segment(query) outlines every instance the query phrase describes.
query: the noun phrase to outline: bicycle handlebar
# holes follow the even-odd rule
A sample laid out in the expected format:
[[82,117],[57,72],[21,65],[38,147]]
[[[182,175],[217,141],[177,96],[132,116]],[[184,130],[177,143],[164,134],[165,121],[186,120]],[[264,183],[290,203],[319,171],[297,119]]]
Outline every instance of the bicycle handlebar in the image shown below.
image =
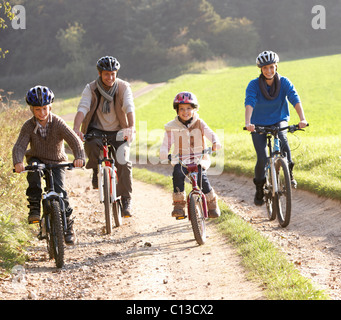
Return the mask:
[[200,155],[201,159],[205,154],[212,154],[213,152],[211,147],[205,149],[200,153],[194,153],[186,155],[180,155],[178,154],[172,157],[172,156],[170,153],[168,156],[168,160],[170,161],[175,158],[180,160],[181,162],[181,158],[186,157],[186,158],[199,157]]
[[[96,133],[92,133],[86,134],[84,135],[84,139],[87,140],[94,138],[100,138],[105,139],[109,136],[107,134],[103,133],[98,133],[94,132]],[[124,141],[127,141],[127,139],[124,139]],[[121,133],[122,137],[124,136]],[[117,136],[119,134],[118,132]]]
[[[34,163],[31,165],[25,166],[25,170],[21,172],[33,171],[44,170],[46,170],[56,168],[62,168],[64,167],[70,170],[74,169],[75,167],[73,163],[62,163],[54,164]],[[13,172],[16,173],[15,169],[13,169]]]
[[[298,124],[296,125],[291,125],[281,128],[277,126],[259,126],[255,125],[255,132],[260,133],[267,133],[274,134],[277,132],[281,131],[288,130],[288,132],[292,133],[299,130],[302,131],[304,131],[304,129],[300,129]],[[243,126],[243,130],[247,130],[247,128]],[[309,126],[309,123],[306,125]]]

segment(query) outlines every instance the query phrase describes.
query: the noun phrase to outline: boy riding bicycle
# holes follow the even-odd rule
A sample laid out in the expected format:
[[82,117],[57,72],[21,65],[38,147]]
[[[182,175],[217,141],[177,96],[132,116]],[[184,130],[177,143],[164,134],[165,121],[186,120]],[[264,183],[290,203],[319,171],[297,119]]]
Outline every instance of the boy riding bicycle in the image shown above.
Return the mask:
[[[27,163],[31,165],[34,162],[48,164],[52,164],[64,162],[68,159],[64,149],[64,140],[66,141],[73,152],[75,158],[74,163],[74,167],[83,167],[85,162],[85,156],[82,142],[70,127],[68,127],[64,120],[51,112],[51,109],[54,98],[54,94],[48,87],[42,86],[35,86],[28,91],[26,95],[26,101],[33,113],[33,117],[25,122],[21,129],[19,136],[12,150],[13,164],[17,173],[24,172],[25,168],[23,160],[26,155]],[[41,175],[37,172],[28,172],[27,179],[29,185],[26,192],[29,204],[28,206],[29,210],[28,223],[39,223],[40,219],[40,211],[42,190],[41,183]],[[70,206],[67,193],[64,187],[65,175],[65,168],[53,168],[55,192],[63,194],[67,220],[67,231],[65,235],[65,242],[68,244],[74,244],[73,220],[71,219],[72,209]],[[30,143],[30,150],[26,149]]]
[[[187,92],[181,92],[175,96],[173,103],[173,107],[176,111],[177,115],[174,120],[168,122],[165,126],[166,131],[162,145],[160,149],[160,159],[164,160],[168,159],[168,153],[174,143],[173,155],[187,155],[193,153],[201,153],[205,148],[205,136],[213,145],[211,150],[215,151],[221,148],[219,141],[217,136],[199,116],[197,112],[199,108],[198,102],[196,97],[193,93]],[[205,154],[199,166],[199,186],[202,188],[207,200],[209,218],[215,218],[220,216],[220,211],[217,200],[217,196],[210,184],[206,171],[209,167],[211,163],[208,155]],[[185,217],[186,195],[184,188],[184,183],[186,171],[179,163],[174,165],[173,174],[173,202],[174,208],[172,214],[173,217]]]

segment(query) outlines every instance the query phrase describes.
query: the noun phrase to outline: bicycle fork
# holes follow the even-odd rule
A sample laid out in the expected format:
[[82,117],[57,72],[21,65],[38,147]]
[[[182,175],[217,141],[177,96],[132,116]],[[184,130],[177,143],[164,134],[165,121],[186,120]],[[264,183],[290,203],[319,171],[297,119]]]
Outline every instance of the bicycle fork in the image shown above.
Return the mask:
[[107,165],[103,167],[101,163],[99,163],[98,166],[98,171],[99,175],[98,179],[99,187],[99,193],[100,203],[103,203],[104,201],[103,184],[103,180],[104,170],[108,170],[109,171],[110,183],[110,191],[111,203],[113,203],[117,200],[113,197],[115,197],[116,193],[116,191],[115,170],[114,163],[111,163],[111,166],[107,166]]
[[278,186],[276,176],[275,162],[275,158],[270,158],[270,166],[272,182],[272,196],[274,197],[278,192]]
[[191,219],[190,214],[189,205],[190,207],[190,199],[193,194],[197,194],[200,198],[201,197],[203,207],[204,215],[205,219],[208,218],[208,213],[206,197],[204,193],[200,190],[197,184],[198,173],[196,172],[195,172],[191,174],[191,180],[193,188],[192,189],[188,195],[187,200],[187,209],[189,221]]

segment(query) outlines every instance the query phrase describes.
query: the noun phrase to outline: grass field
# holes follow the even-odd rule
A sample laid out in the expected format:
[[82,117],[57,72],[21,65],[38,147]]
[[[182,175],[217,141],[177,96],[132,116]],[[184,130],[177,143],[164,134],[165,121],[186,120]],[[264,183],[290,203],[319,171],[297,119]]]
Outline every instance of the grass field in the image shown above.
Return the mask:
[[[341,90],[338,85],[341,79],[341,55],[330,56],[285,62],[280,62],[278,70],[280,74],[289,78],[294,84],[300,96],[304,107],[306,118],[310,125],[305,132],[298,132],[294,135],[288,135],[295,164],[295,177],[298,181],[299,186],[322,195],[341,200],[341,151],[339,147],[341,143],[341,137],[339,130],[341,123],[341,109],[339,105],[341,98]],[[157,89],[150,93],[135,99],[136,108],[137,130],[139,130],[139,122],[148,127],[148,138],[144,143],[151,147],[149,152],[154,155],[162,136],[163,125],[174,118],[176,114],[172,107],[173,97],[180,91],[188,90],[196,94],[200,105],[199,114],[209,125],[214,130],[223,130],[224,150],[224,166],[226,171],[252,176],[255,162],[255,154],[250,135],[241,129],[244,125],[244,102],[246,86],[250,80],[259,76],[259,69],[255,66],[226,68],[198,74],[188,74],[169,81],[165,86]],[[291,113],[291,124],[298,122],[298,116],[292,106]],[[137,154],[143,151],[136,147]],[[144,144],[138,141],[136,146]]]

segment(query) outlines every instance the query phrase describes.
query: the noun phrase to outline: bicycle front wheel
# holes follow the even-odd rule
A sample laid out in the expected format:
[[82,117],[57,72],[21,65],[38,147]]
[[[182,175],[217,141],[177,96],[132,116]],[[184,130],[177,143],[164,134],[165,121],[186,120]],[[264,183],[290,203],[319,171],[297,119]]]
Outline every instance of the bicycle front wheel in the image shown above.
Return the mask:
[[61,212],[59,202],[53,199],[50,204],[49,211],[49,215],[47,231],[48,235],[47,237],[48,245],[48,250],[51,258],[54,258],[57,268],[62,268],[64,264],[64,238],[63,227],[61,217]]
[[277,218],[281,227],[286,227],[290,223],[291,213],[291,183],[289,171],[286,159],[282,158],[278,158],[275,163],[276,172],[277,176],[278,192],[276,196],[277,214]]
[[205,243],[206,239],[206,229],[205,218],[203,209],[203,205],[201,196],[197,194],[192,194],[190,197],[189,214],[193,231],[195,239],[199,245],[203,245]]
[[112,211],[111,213],[112,208],[110,198],[110,177],[109,170],[105,169],[103,171],[103,189],[104,199],[105,219],[106,226],[105,229],[107,234],[110,234],[112,231]]

